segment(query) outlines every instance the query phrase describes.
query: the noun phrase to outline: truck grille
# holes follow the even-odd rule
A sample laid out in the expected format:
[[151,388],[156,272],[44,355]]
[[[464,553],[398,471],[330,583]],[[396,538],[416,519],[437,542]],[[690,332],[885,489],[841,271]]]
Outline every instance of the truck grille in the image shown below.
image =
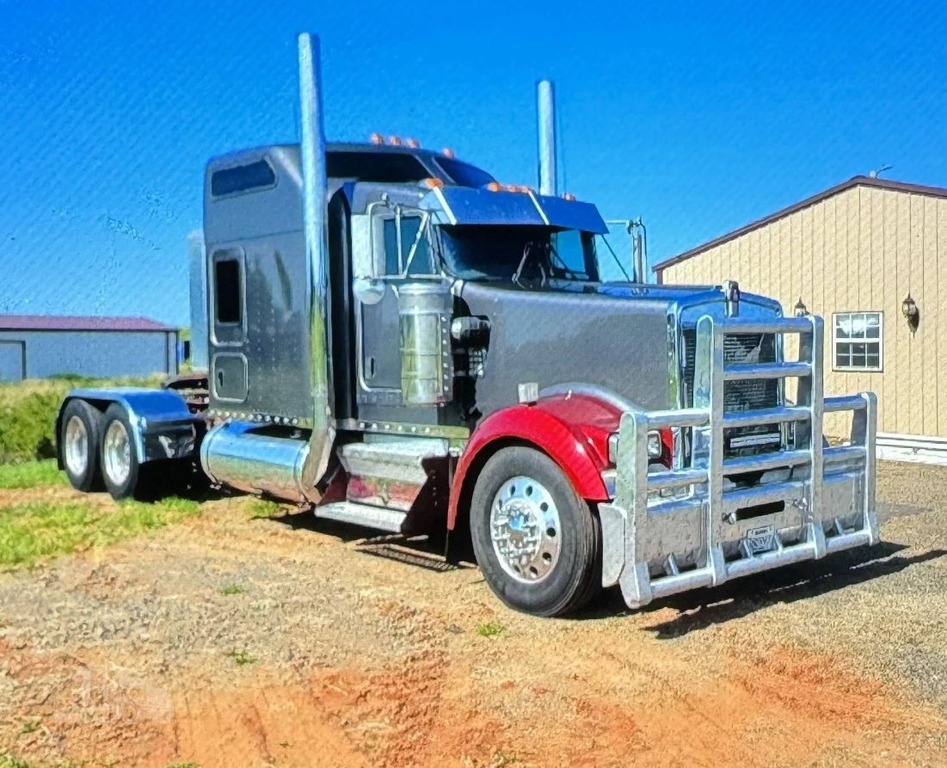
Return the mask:
[[[724,407],[727,412],[772,408],[778,406],[779,386],[778,380],[754,380],[750,381],[729,381],[724,384]],[[724,342],[724,358],[726,363],[776,363],[776,340],[774,335],[726,335]],[[772,450],[777,447],[771,443],[752,445],[751,435],[769,435],[780,432],[780,425],[758,425],[753,427],[725,430],[726,454],[730,456],[746,455]],[[685,407],[692,407],[696,344],[696,330],[684,330],[682,391]],[[737,447],[731,445],[731,440],[740,443],[746,441],[748,445]]]

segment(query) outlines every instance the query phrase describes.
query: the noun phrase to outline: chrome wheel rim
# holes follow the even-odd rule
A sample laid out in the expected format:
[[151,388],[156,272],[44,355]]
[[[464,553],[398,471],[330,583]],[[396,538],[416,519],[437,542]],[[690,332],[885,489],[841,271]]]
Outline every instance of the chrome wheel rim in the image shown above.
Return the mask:
[[131,462],[129,437],[125,427],[119,420],[113,420],[109,425],[106,431],[103,443],[103,470],[114,485],[123,485],[129,477]]
[[89,441],[88,432],[85,424],[79,416],[73,414],[66,423],[64,446],[64,458],[66,466],[72,475],[79,477],[84,476],[88,470],[89,460]]
[[550,492],[535,479],[525,476],[516,476],[504,482],[493,498],[490,515],[490,533],[493,549],[503,570],[516,581],[527,584],[536,584],[547,578],[555,568],[561,552],[561,524],[557,507]]

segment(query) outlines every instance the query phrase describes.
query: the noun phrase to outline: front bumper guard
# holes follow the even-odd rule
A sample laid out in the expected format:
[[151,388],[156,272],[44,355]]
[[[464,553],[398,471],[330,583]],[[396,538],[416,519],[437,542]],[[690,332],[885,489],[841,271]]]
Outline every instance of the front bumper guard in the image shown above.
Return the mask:
[[[825,398],[823,394],[823,323],[821,317],[791,318],[762,323],[732,319],[715,320],[707,315],[697,323],[694,408],[676,410],[624,413],[620,423],[613,501],[599,505],[603,539],[603,586],[620,585],[626,604],[635,609],[659,598],[700,587],[717,586],[729,580],[847,549],[879,542],[875,503],[875,446],[877,402],[874,393]],[[733,380],[790,378],[799,378],[797,405],[751,411],[723,412],[724,382]],[[724,364],[723,338],[731,334],[799,334],[800,361],[762,364]],[[739,458],[724,458],[724,429],[762,424],[796,424],[793,447]],[[648,473],[647,432],[666,428],[693,429],[692,467]],[[823,414],[848,411],[853,415],[849,444],[836,447],[823,446]],[[728,476],[755,471],[766,473],[762,483],[745,489],[724,481]]]

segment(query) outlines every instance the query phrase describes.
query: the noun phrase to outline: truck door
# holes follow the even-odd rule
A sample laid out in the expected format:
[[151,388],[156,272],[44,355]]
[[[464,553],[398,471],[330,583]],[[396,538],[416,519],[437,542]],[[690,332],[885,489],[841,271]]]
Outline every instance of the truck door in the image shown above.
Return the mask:
[[211,387],[217,401],[224,403],[242,403],[247,399],[248,387],[247,359],[243,348],[246,342],[245,255],[243,247],[215,250],[210,259],[210,286],[212,314],[212,327],[211,342],[215,350],[211,360]]
[[360,302],[359,332],[359,401],[381,405],[402,405],[399,306],[397,288],[412,278],[438,279],[429,240],[428,217],[424,213],[377,206],[371,215],[371,241],[373,278],[379,292],[383,292],[379,301],[372,304]]

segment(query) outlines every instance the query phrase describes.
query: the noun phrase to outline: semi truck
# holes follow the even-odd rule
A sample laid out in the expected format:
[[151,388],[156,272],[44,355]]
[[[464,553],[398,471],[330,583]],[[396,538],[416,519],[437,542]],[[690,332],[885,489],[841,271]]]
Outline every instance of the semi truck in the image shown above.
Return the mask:
[[[318,38],[299,35],[301,141],[236,151],[210,160],[205,172],[201,279],[206,316],[195,319],[208,368],[155,389],[88,388],[69,391],[55,425],[59,464],[76,490],[106,490],[116,499],[170,493],[186,475],[230,491],[297,503],[317,516],[391,533],[444,535],[447,554],[466,539],[490,589],[510,608],[543,617],[575,613],[602,589],[617,586],[632,609],[667,596],[879,541],[875,509],[875,398],[872,393],[827,397],[823,391],[823,319],[786,316],[777,300],[741,291],[736,281],[707,286],[647,285],[640,267],[625,281],[602,280],[604,220],[595,205],[543,189],[507,184],[450,152],[423,149],[414,141],[375,136],[366,144],[325,143]],[[848,412],[851,432],[831,446],[823,434],[825,414]]]

